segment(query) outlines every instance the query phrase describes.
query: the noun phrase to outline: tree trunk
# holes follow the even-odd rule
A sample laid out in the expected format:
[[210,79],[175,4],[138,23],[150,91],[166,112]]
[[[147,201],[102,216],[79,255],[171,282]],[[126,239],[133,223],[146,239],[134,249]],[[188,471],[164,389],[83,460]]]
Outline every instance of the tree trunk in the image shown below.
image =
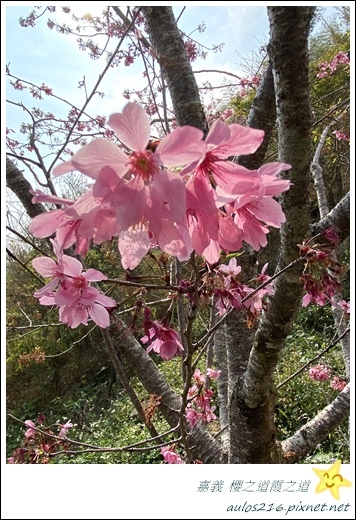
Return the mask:
[[[269,53],[273,69],[276,98],[279,145],[279,161],[292,164],[292,169],[286,173],[293,185],[281,200],[286,217],[286,223],[281,230],[281,244],[278,270],[284,267],[298,257],[298,245],[309,232],[308,205],[308,183],[310,160],[310,145],[311,117],[308,78],[308,39],[310,24],[314,9],[310,7],[267,7],[270,24],[270,36]],[[229,462],[236,464],[271,463],[275,442],[274,414],[275,394],[273,386],[273,377],[278,357],[286,337],[291,329],[292,321],[300,303],[302,289],[299,279],[303,268],[299,265],[283,274],[275,280],[275,294],[269,299],[267,311],[262,315],[250,356],[246,372],[240,381],[236,384],[232,397],[230,411],[231,421],[239,427],[230,432],[230,455]]]
[[6,156],[6,184],[20,200],[30,218],[34,218],[36,216],[45,212],[46,211],[43,205],[39,203],[33,204],[32,201],[32,196],[30,192],[32,188],[31,184],[26,180],[23,174],[11,160]]

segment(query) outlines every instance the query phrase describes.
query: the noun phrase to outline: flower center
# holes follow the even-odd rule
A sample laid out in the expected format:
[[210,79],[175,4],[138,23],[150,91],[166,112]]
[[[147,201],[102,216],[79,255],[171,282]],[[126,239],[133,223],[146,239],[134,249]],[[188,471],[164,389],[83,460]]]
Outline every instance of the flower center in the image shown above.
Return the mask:
[[151,151],[145,151],[143,152],[133,152],[130,158],[130,167],[131,173],[135,176],[141,176],[145,183],[149,182],[153,176],[155,174],[159,172],[159,165],[157,159]]
[[73,281],[73,288],[80,290],[85,288],[87,286],[87,282],[83,276],[78,276],[80,277],[76,277]]
[[215,168],[215,164],[214,163],[220,159],[215,155],[214,155],[212,151],[208,151],[206,154],[204,161],[202,163],[199,167],[199,168],[209,179],[213,187],[216,188],[216,184],[215,180],[213,176]]

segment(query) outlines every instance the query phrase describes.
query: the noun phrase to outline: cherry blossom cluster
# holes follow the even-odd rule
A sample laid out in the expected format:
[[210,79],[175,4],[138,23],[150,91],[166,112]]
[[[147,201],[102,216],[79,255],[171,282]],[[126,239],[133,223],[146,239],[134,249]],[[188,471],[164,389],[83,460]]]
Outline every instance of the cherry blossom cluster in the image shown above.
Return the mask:
[[341,140],[349,141],[349,139],[350,139],[348,135],[340,131],[336,130],[337,131],[333,131],[334,136],[335,134],[336,139],[340,141]]
[[37,257],[32,262],[34,268],[44,277],[51,279],[46,285],[34,293],[42,305],[53,306],[59,306],[59,318],[62,323],[68,324],[72,329],[81,324],[87,325],[90,317],[99,327],[106,328],[110,323],[108,308],[116,307],[116,302],[111,298],[105,295],[98,289],[91,286],[89,282],[96,282],[108,279],[105,275],[99,271],[91,268],[84,272],[82,264],[76,258],[63,254],[56,241],[51,239],[57,261],[49,257]]
[[175,447],[174,445],[172,446],[166,446],[161,448],[161,455],[163,456],[165,463],[170,464],[183,464],[183,461],[179,455],[174,451]]
[[[239,309],[243,308],[247,311],[248,317],[248,323],[250,326],[263,309],[263,298],[269,294],[274,294],[272,284],[266,284],[263,288],[256,290],[240,281],[239,278],[241,271],[241,266],[237,265],[237,258],[231,258],[228,265],[222,264],[215,269],[217,276],[215,279],[215,287],[213,292],[215,299],[215,303],[219,316],[223,315],[232,307]],[[265,273],[269,264],[265,264],[260,273],[255,279],[250,281],[260,284],[267,282],[270,277]],[[249,297],[250,293],[253,296]]]
[[303,298],[302,305],[306,306],[312,303],[322,306],[327,302],[334,306],[340,306],[334,297],[341,289],[340,278],[344,271],[344,267],[333,257],[332,253],[335,247],[339,242],[339,238],[334,229],[330,228],[322,234],[327,240],[328,244],[320,244],[310,245],[310,240],[306,240],[299,246],[301,255],[305,257],[305,266],[301,280],[303,283],[303,288],[306,293]]
[[350,65],[350,59],[348,53],[341,51],[336,54],[330,62],[323,62],[319,64],[320,71],[317,75],[318,78],[323,78],[334,73],[339,66],[343,64]]
[[193,249],[210,263],[218,262],[220,251],[238,251],[244,240],[257,250],[267,244],[268,226],[279,227],[286,220],[281,207],[274,197],[289,189],[290,181],[280,179],[279,174],[291,165],[275,162],[266,164],[258,170],[249,170],[228,159],[229,157],[253,153],[262,143],[264,132],[235,124],[228,125],[219,120],[215,122],[205,140],[201,131],[191,126],[178,127],[163,139],[154,151],[147,149],[150,135],[149,120],[143,108],[135,103],[127,103],[122,112],[111,115],[108,123],[122,143],[133,152],[127,153],[105,139],[95,139],[76,153],[71,159],[56,167],[52,173],[56,176],[77,170],[94,180],[90,190],[75,201],[61,199],[36,192],[32,202],[50,202],[62,204],[63,208],[34,218],[29,228],[35,236],[42,238],[56,231],[60,249],[76,244],[76,253],[83,254],[87,253],[91,240],[98,244],[117,235],[124,269],[134,269],[151,248],[157,246],[182,261],[188,259]]
[[[309,369],[309,377],[315,381],[325,381],[329,380],[332,374],[332,370],[329,368],[321,364],[313,366]],[[335,375],[329,386],[335,390],[340,391],[344,389],[346,385],[346,381],[341,378]]]
[[189,388],[188,395],[189,402],[186,409],[186,418],[192,428],[199,422],[208,423],[218,418],[214,413],[216,407],[211,405],[211,400],[214,395],[213,391],[205,386],[206,384],[206,375],[211,379],[217,379],[220,375],[221,371],[208,368],[206,374],[202,374],[200,370],[196,369],[193,375],[194,382],[193,386]]
[[184,350],[178,333],[172,328],[155,320],[153,321],[150,319],[151,311],[146,307],[144,311],[145,315],[144,327],[146,334],[139,340],[144,344],[151,342],[145,351],[148,353],[153,351],[160,355],[163,360],[170,360]]
[[55,425],[60,431],[55,435],[52,430],[53,426],[49,427],[45,425],[46,418],[44,414],[40,414],[36,421],[37,425],[31,420],[23,421],[27,428],[25,432],[25,439],[21,446],[14,451],[12,456],[7,459],[8,464],[47,464],[49,460],[50,455],[60,450],[64,450],[68,448],[68,442],[66,442],[67,431],[75,425],[69,420],[63,424],[57,424]]

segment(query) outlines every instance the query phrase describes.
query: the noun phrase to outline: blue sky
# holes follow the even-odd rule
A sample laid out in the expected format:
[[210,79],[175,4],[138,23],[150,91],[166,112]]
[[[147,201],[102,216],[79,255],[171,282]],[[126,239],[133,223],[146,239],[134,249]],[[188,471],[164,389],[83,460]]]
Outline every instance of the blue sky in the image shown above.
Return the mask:
[[[82,80],[84,75],[89,86],[94,85],[105,64],[100,60],[94,61],[78,49],[75,37],[64,36],[48,29],[45,22],[50,17],[70,23],[70,15],[59,12],[52,14],[47,13],[38,22],[35,28],[21,28],[18,22],[19,16],[25,16],[32,10],[30,5],[11,5],[19,2],[3,2],[6,16],[6,63],[10,63],[10,71],[14,75],[38,84],[44,83],[53,89],[54,93],[81,106],[84,96],[84,91],[78,89],[78,81]],[[262,2],[254,2],[251,6],[247,1],[234,6],[232,1],[225,5],[223,1],[218,6],[211,3],[207,5],[189,5],[185,10],[180,20],[180,28],[188,34],[202,22],[206,22],[206,32],[193,34],[201,43],[208,45],[225,43],[222,52],[210,53],[205,61],[201,60],[193,63],[194,70],[209,69],[217,69],[241,74],[241,56],[246,57],[253,51],[257,52],[260,45],[267,40],[269,32],[266,7]],[[120,110],[127,101],[122,96],[123,89],[143,84],[141,63],[130,67],[121,66],[110,70],[104,79],[99,89],[105,91],[105,99],[95,97],[88,111],[93,115],[110,113]],[[98,15],[102,9],[97,2],[81,2],[78,8],[71,3],[72,12],[82,14],[89,11],[92,15]],[[18,108],[9,107],[7,111],[7,125],[11,127],[17,126],[24,116]],[[34,104],[32,97],[24,91],[16,93],[11,87],[7,92],[12,100],[22,100]],[[56,102],[47,96],[45,102],[47,111],[55,110]],[[221,75],[215,73],[209,76],[212,82],[221,81]],[[172,4],[175,14],[179,14],[184,6]],[[206,77],[199,73],[198,80],[203,81]]]

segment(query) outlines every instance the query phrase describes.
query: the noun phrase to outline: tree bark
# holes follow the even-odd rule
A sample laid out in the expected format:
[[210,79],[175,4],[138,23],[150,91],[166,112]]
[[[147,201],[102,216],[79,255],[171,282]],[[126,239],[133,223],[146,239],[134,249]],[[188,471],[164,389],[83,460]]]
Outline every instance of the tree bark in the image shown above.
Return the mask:
[[[297,258],[299,253],[297,246],[309,232],[308,205],[308,183],[310,160],[310,147],[311,117],[308,78],[309,73],[308,46],[308,39],[310,24],[314,9],[309,7],[267,7],[270,24],[270,36],[269,53],[272,64],[276,97],[279,148],[279,161],[292,164],[292,169],[286,173],[293,185],[281,200],[287,221],[281,230],[281,244],[278,271]],[[302,290],[299,278],[303,269],[300,265],[287,271],[275,280],[275,294],[269,299],[267,311],[262,315],[250,356],[246,372],[240,381],[236,384],[232,397],[230,411],[231,421],[239,426],[230,435],[230,463],[248,464],[259,463],[271,463],[275,442],[274,414],[275,392],[273,388],[273,376],[277,362],[278,355],[291,328],[292,321],[300,303]]]
[[20,200],[30,218],[34,218],[36,216],[45,212],[46,211],[43,205],[39,203],[33,204],[32,201],[32,196],[30,192],[32,188],[31,184],[25,178],[23,174],[13,162],[6,156],[6,184]]
[[263,142],[255,152],[247,156],[242,156],[238,158],[238,163],[250,169],[257,169],[262,166],[272,134],[274,128],[276,123],[276,116],[275,95],[273,74],[270,62],[265,71],[256,93],[246,124],[249,127],[265,131]]
[[350,236],[350,192],[348,192],[330,212],[323,218],[319,222],[315,223],[310,226],[310,235],[313,236],[317,234],[321,233],[325,231],[331,226],[337,233],[342,242]]

